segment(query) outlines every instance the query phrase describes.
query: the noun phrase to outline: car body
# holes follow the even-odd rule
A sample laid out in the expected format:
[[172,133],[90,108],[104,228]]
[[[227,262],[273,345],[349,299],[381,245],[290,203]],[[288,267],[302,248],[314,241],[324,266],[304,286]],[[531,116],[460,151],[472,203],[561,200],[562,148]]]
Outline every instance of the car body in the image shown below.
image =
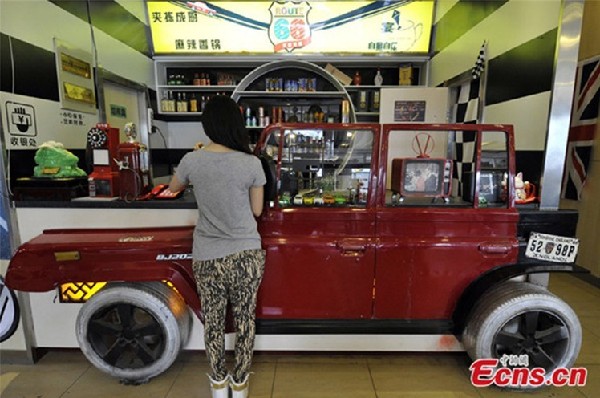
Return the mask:
[[[545,211],[515,207],[514,185],[509,182],[508,195],[494,205],[479,200],[481,161],[486,143],[503,139],[504,161],[500,171],[513,181],[515,173],[514,133],[509,125],[347,124],[288,124],[266,128],[256,148],[267,174],[267,203],[258,223],[267,260],[257,306],[257,333],[269,334],[450,334],[466,341],[465,348],[475,358],[490,311],[512,294],[504,292],[510,279],[551,272],[573,272],[577,267],[572,263],[557,263],[526,257],[525,253],[530,232],[536,232],[574,237],[578,214],[573,211]],[[193,275],[191,254],[193,226],[132,229],[50,230],[22,245],[12,260],[6,276],[7,285],[13,289],[31,292],[49,291],[66,283],[103,281],[121,288],[134,289],[137,283],[144,287],[143,294],[163,298],[175,291],[182,303],[202,320],[202,313]],[[454,145],[459,135],[471,137],[466,141],[472,148],[470,188],[454,198],[400,198],[387,185],[393,156],[399,156],[415,133],[441,133],[442,148]],[[279,175],[292,170],[307,188],[318,188],[319,173],[333,175],[342,192],[355,192],[354,199],[328,206],[332,198],[317,202],[281,186]],[[285,152],[295,150],[286,134],[299,135],[303,130],[336,140],[337,161],[299,152],[294,156],[283,156]],[[568,348],[557,350],[554,365],[571,365],[579,350],[581,330],[571,313],[550,314],[551,324],[561,324],[569,333]],[[78,324],[81,347],[95,365],[101,368],[106,365],[102,356],[93,358],[104,344],[90,342],[88,326],[101,311],[87,314]],[[166,369],[146,371],[144,364],[133,374],[124,372],[118,362],[109,363],[107,372],[126,380],[146,380]],[[279,152],[272,159],[262,153],[271,135],[275,135]],[[516,300],[526,299],[527,292],[539,291],[522,281],[525,291],[515,289]],[[493,355],[514,351],[515,347],[500,346]],[[497,304],[478,307],[487,294]],[[507,322],[523,315],[504,310]],[[278,194],[294,198],[293,203],[279,203]],[[166,291],[161,287],[166,281],[174,288]],[[438,174],[449,186],[448,175]],[[170,322],[174,325],[185,323],[178,318]],[[168,368],[174,357],[164,361]],[[498,344],[484,340],[484,345]]]

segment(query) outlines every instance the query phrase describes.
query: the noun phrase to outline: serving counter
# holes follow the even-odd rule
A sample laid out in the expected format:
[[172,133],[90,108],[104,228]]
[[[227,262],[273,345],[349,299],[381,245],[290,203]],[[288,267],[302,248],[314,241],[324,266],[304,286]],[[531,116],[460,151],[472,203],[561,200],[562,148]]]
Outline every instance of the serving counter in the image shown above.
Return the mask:
[[[21,242],[25,242],[42,233],[44,229],[80,228],[123,228],[194,225],[197,218],[197,208],[192,191],[188,189],[181,198],[172,200],[158,200],[127,202],[116,200],[76,200],[68,202],[48,201],[27,201],[15,202]],[[461,350],[462,346],[454,338],[446,337],[445,344],[441,348],[439,335],[377,335],[339,335],[335,334],[321,335],[300,334],[274,335],[257,335],[255,348],[259,351],[428,351],[436,350],[453,351]],[[76,319],[82,304],[72,303],[61,303],[58,299],[58,290],[42,293],[22,293],[29,295],[29,309],[34,327],[29,331],[31,346],[42,348],[79,348],[75,332]],[[185,349],[204,350],[203,328],[197,317],[193,316],[193,324],[191,336]],[[227,348],[233,348],[233,335],[227,335]]]

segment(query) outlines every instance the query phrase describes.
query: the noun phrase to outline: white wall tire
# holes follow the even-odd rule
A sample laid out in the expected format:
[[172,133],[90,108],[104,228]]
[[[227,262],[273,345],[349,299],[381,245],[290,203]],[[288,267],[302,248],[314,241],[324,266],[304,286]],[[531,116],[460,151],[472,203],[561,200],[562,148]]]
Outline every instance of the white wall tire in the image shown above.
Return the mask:
[[76,334],[81,350],[88,360],[98,369],[120,379],[122,382],[135,384],[144,383],[168,369],[174,361],[188,338],[191,325],[190,313],[186,304],[178,294],[162,283],[137,283],[135,284],[117,284],[106,287],[91,298],[81,309],[78,315],[76,325]]
[[[528,283],[518,282],[507,282],[492,289],[481,297],[471,313],[463,334],[463,344],[472,360],[491,358],[499,359],[504,355],[529,355],[529,368],[541,367],[545,369],[546,380],[551,377],[552,371],[558,368],[570,368],[574,363],[580,350],[582,339],[582,332],[580,323],[574,311],[563,301],[542,287]],[[524,385],[519,388],[531,388],[531,386]]]

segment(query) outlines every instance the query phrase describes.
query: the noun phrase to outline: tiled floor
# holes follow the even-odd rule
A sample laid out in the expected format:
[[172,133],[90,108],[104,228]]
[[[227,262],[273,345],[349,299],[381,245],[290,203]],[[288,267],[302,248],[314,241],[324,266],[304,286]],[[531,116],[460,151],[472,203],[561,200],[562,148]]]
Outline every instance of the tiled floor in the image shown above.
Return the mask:
[[[403,353],[379,355],[341,355],[319,354],[291,355],[259,354],[255,356],[251,381],[251,398],[423,398],[478,397],[483,398],[524,396],[563,398],[600,397],[600,289],[569,275],[552,275],[550,289],[570,304],[579,316],[584,328],[583,346],[576,365],[588,369],[588,384],[583,387],[552,387],[525,394],[496,388],[474,388],[469,381],[469,361],[465,353]],[[56,350],[49,353],[34,365],[19,365],[1,364],[0,393],[1,398],[86,398],[103,397],[152,398],[156,397],[177,398],[197,398],[210,396],[206,376],[207,364],[203,353],[185,351],[168,371],[144,385],[135,386],[123,385],[92,367],[78,350]]]

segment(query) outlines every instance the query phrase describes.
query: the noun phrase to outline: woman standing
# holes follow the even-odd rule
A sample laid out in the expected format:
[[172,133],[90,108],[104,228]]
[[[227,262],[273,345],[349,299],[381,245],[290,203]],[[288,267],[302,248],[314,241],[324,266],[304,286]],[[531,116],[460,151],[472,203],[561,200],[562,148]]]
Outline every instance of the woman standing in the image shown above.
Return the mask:
[[[240,109],[233,99],[218,94],[206,104],[202,117],[203,128],[211,143],[183,157],[169,186],[172,191],[179,191],[189,184],[193,186],[199,212],[199,216],[193,238],[193,268],[204,316],[206,352],[211,370],[209,376],[213,398],[227,398],[229,385],[235,398],[244,398],[248,396],[248,382],[255,336],[255,315],[257,291],[264,271],[265,253],[262,249],[255,218],[261,214],[263,207],[264,186],[266,179],[259,159],[251,154],[249,147],[249,138]],[[228,301],[231,305],[236,333],[234,369],[229,376],[225,364],[225,316]]]

